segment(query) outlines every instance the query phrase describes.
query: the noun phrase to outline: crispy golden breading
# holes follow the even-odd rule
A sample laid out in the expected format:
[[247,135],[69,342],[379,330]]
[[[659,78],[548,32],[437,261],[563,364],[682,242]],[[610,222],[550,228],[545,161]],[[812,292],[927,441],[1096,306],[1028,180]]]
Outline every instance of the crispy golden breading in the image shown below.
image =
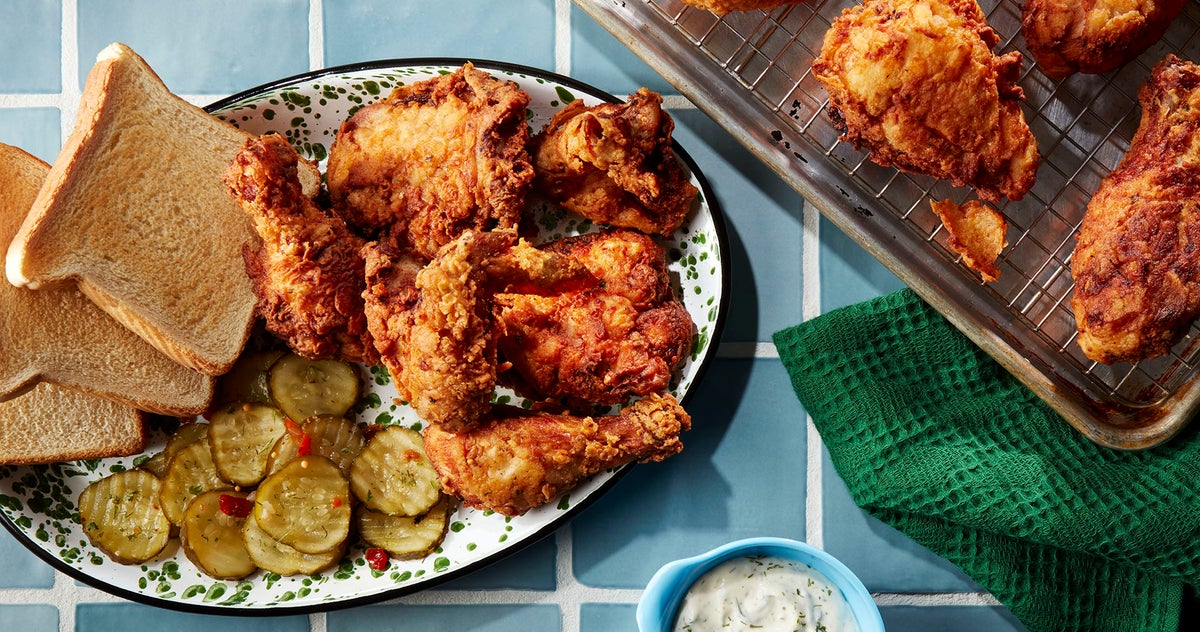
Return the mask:
[[948,246],[961,256],[964,264],[971,269],[978,271],[985,282],[993,282],[999,279],[1000,272],[994,263],[1006,244],[1007,221],[1000,212],[976,200],[969,200],[961,205],[949,200],[937,201],[931,200],[931,207],[949,234]]
[[532,150],[536,171],[536,187],[546,196],[570,210],[598,223],[637,229],[651,234],[670,235],[680,226],[698,197],[698,189],[690,183],[672,149],[673,120],[661,107],[661,96],[642,87],[625,103],[587,106],[577,99],[560,110],[533,140]]
[[469,429],[489,411],[498,373],[497,342],[499,332],[493,312],[493,296],[496,291],[559,292],[594,286],[597,280],[587,269],[565,256],[536,250],[511,231],[466,232],[441,250],[426,266],[383,243],[373,242],[365,247],[367,290],[364,295],[368,326],[384,366],[388,369],[400,396],[426,421],[456,433]]
[[1186,4],[1186,0],[1027,0],[1023,6],[1022,31],[1028,49],[1043,73],[1052,78],[1061,78],[1076,72],[1098,74],[1115,70],[1136,57],[1159,40]]
[[736,11],[745,11],[757,9],[767,10],[790,4],[796,4],[805,0],[684,0],[684,3],[709,11],[717,15],[724,15]]
[[1017,84],[1022,55],[1016,51],[997,57],[990,50],[999,41],[975,0],[866,0],[865,4],[845,10],[826,33],[821,53],[812,66],[814,74],[829,92],[829,111],[844,140],[867,150],[874,163],[950,180],[955,186],[973,186],[982,200],[996,202],[1003,196],[1019,200],[1033,185],[1039,160],[1037,145],[1020,108],[1023,92]]
[[479,426],[467,432],[454,434],[435,424],[425,429],[425,452],[439,474],[443,490],[457,496],[470,506],[510,516],[519,515],[556,497],[595,473],[637,461],[660,461],[683,450],[679,435],[691,427],[691,418],[671,395],[651,395],[626,407],[615,416],[581,417],[528,411],[512,407],[499,407]]
[[1071,302],[1079,331],[1078,343],[1087,357],[1104,364],[1140,360],[1165,354],[1180,339],[1200,312],[1200,67],[1170,55],[1158,64],[1138,94],[1143,116],[1129,149],[1116,169],[1103,180],[1087,207],[1072,260],[1075,293]]
[[423,260],[433,259],[439,248],[467,230],[514,229],[518,224],[534,175],[528,152],[529,130],[525,118],[529,95],[511,82],[501,81],[468,63],[454,73],[397,88],[386,100],[362,108],[342,124],[328,157],[327,182],[334,209],[368,238],[389,237],[403,249]]
[[335,359],[373,364],[378,360],[363,314],[364,262],[359,253],[362,241],[348,230],[343,221],[327,214],[303,193],[298,168],[301,158],[282,136],[273,134],[247,139],[223,176],[231,195],[247,210],[263,243],[258,247],[244,245],[243,256],[256,298],[256,308],[269,331],[288,343],[297,354],[312,359]]
[[542,248],[577,259],[600,280],[599,286],[541,296],[525,293],[502,293],[494,297],[502,330],[499,342],[500,355],[513,369],[501,377],[522,394],[535,399],[549,399],[579,410],[587,410],[596,404],[610,405],[666,389],[689,352],[696,327],[685,307],[673,294],[663,249],[646,235],[627,229],[617,229],[554,241]]

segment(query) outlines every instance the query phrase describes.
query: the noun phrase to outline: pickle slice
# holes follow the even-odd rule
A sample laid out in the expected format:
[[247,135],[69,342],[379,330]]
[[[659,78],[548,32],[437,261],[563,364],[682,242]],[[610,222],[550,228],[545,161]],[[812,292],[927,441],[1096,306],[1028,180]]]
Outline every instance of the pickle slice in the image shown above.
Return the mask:
[[381,548],[397,559],[410,559],[422,557],[434,551],[442,542],[446,534],[449,521],[449,515],[455,505],[451,496],[443,494],[432,508],[424,514],[416,517],[391,515],[361,507],[356,512],[356,526],[360,536],[368,545]]
[[266,474],[268,464],[274,445],[285,432],[285,424],[282,412],[272,406],[247,402],[228,406],[214,414],[211,418],[209,436],[214,464],[218,473],[225,480],[237,486],[252,486],[258,484]]
[[209,440],[205,437],[189,444],[178,451],[171,459],[163,479],[160,495],[162,510],[173,525],[179,526],[182,522],[185,511],[191,500],[205,491],[227,489],[231,486],[219,476],[212,458]]
[[267,470],[269,474],[277,471],[300,454],[301,436],[308,435],[309,453],[326,457],[333,461],[344,473],[348,473],[353,461],[366,445],[366,438],[363,432],[355,423],[344,417],[329,415],[318,415],[309,419],[299,426],[298,431],[284,433],[272,449]]
[[297,422],[301,422],[315,415],[344,416],[356,402],[360,393],[361,383],[357,370],[350,364],[329,360],[309,360],[293,354],[286,354],[273,364],[268,375],[268,385],[271,398],[287,417]]
[[181,425],[169,439],[164,449],[139,466],[160,478],[165,475],[170,460],[178,450],[193,442],[206,437],[209,430],[208,423],[186,423]]
[[257,567],[247,551],[242,535],[243,524],[247,519],[246,513],[240,516],[227,514],[222,508],[221,496],[226,495],[244,500],[245,495],[234,491],[213,491],[201,493],[188,505],[179,531],[181,547],[189,559],[206,574],[218,579],[240,579],[256,571]]
[[267,477],[258,488],[255,498],[253,516],[263,531],[273,538],[304,553],[323,553],[341,546],[348,537],[351,512],[348,482],[336,464],[326,457],[310,455],[298,457]]
[[88,539],[98,548],[115,561],[125,564],[141,563],[158,555],[167,545],[171,530],[171,524],[160,507],[159,498],[162,482],[150,472],[141,470],[129,470],[113,474],[91,484],[81,492],[79,500],[80,519]]
[[413,429],[397,426],[388,426],[376,433],[352,464],[350,472],[351,487],[356,497],[370,509],[393,515],[415,516],[426,512],[437,502],[441,493],[438,475],[425,453],[422,435]]
[[242,536],[248,554],[255,564],[263,570],[281,575],[312,574],[319,572],[338,563],[344,555],[347,547],[345,543],[328,552],[312,554],[300,552],[294,548],[278,541],[263,531],[255,519],[248,519],[244,522]]
[[287,352],[280,350],[263,350],[261,351],[249,351],[240,356],[231,369],[219,379],[215,399],[217,405],[241,402],[251,402],[272,405],[268,385],[268,377],[271,366]]

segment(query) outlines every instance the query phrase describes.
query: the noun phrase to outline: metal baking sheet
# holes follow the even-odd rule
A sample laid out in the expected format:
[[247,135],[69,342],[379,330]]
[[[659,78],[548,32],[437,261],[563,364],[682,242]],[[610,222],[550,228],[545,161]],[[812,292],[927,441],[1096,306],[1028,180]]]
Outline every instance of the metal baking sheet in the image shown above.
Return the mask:
[[1200,61],[1200,5],[1190,2],[1161,41],[1136,60],[1109,75],[1077,75],[1055,82],[1038,71],[1020,36],[1021,3],[1011,0],[979,2],[1001,39],[996,54],[1017,50],[1025,56],[1020,84],[1025,92],[1024,112],[1043,154],[1036,185],[1021,201],[997,205],[1009,220],[1008,245],[999,259],[1000,280],[985,285],[958,260],[929,204],[930,198],[964,201],[973,193],[929,178],[875,165],[846,143],[840,143],[826,110],[826,94],[809,70],[832,20],[857,2],[846,0],[809,1],[765,11],[736,12],[720,17],[677,0],[574,0],[576,4],[619,39],[796,189],[829,220],[842,229],[1063,416],[1066,421],[1098,444],[1123,449],[1144,449],[1169,439],[1191,419],[1200,400],[1197,372],[1200,349],[1200,329],[1193,328],[1168,356],[1135,364],[1100,365],[1085,358],[1075,341],[1077,333],[1069,303],[1074,288],[1068,265],[1085,207],[1100,180],[1119,163],[1140,120],[1136,94],[1154,64],[1167,53]]

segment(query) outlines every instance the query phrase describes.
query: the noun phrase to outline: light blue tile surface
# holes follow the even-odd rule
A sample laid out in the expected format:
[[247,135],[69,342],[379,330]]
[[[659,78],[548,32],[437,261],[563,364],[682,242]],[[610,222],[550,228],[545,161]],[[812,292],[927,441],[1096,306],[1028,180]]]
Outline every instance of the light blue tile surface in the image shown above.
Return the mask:
[[730,240],[734,281],[731,285],[730,308],[724,336],[725,341],[768,341],[773,332],[799,322],[802,314],[802,222],[803,198],[760,162],[728,133],[699,110],[671,111],[676,123],[675,138],[693,158],[712,187],[717,201],[724,213]]
[[0,605],[0,630],[16,632],[59,632],[59,611],[52,605]]
[[889,606],[880,608],[886,629],[890,632],[978,632],[1022,632],[1027,629],[1003,607],[967,606],[941,606],[925,607],[903,606]]
[[[505,0],[504,11],[495,11],[494,0],[459,0],[452,2],[393,2],[386,0],[337,0],[324,3],[324,19],[327,39],[325,65],[330,66],[375,59],[446,56],[505,61],[550,70],[554,70],[554,20],[553,3],[542,0]],[[433,37],[421,36],[436,33]]]
[[[0,589],[33,588],[49,588],[53,585],[55,575],[54,570],[15,539],[9,536],[7,531],[0,529]],[[1,625],[0,629],[11,629]]]
[[[776,536],[803,539],[805,522],[805,416],[791,393],[786,372],[776,360],[719,359],[711,366],[705,385],[689,403],[693,427],[684,437],[684,452],[661,463],[638,465],[600,500],[573,520],[575,578],[587,585],[608,588],[641,588],[664,562],[694,555],[729,541],[752,536]],[[768,463],[772,484],[763,484],[764,464]]]
[[211,632],[215,630],[236,630],[240,632],[307,632],[309,628],[308,618],[304,616],[266,617],[233,617],[193,614],[132,603],[86,603],[78,606],[75,613],[76,623],[75,632],[111,632],[136,630],[153,630],[165,632]]
[[61,146],[61,118],[59,110],[55,108],[23,108],[21,109],[0,109],[0,142],[18,147],[51,164],[56,157]]
[[222,94],[241,91],[269,81],[309,70],[308,43],[308,2],[304,0],[208,0],[204,2],[162,2],[158,0],[78,0],[79,73],[81,86],[98,53],[111,42],[120,41],[130,46],[151,65],[170,89],[178,93]]
[[1,0],[0,5],[0,64],[0,92],[27,93],[39,93],[58,92],[61,88],[61,52],[62,4],[57,0]]
[[636,615],[636,606],[623,604],[584,603],[581,608],[580,632],[637,632]]
[[554,605],[522,605],[516,606],[498,605],[430,606],[384,605],[366,607],[330,613],[327,618],[327,632],[419,632],[438,630],[484,632],[558,632],[561,628],[561,611]]
[[496,589],[553,591],[556,587],[556,571],[557,547],[555,536],[552,534],[486,567],[479,572],[474,572],[440,585],[439,590],[481,590]]
[[821,301],[822,312],[827,312],[837,308],[878,297],[903,288],[904,284],[866,251],[828,220],[821,218],[819,231],[821,236],[820,271],[822,292]]
[[614,94],[629,94],[643,87],[665,94],[678,94],[674,87],[581,9],[573,6],[570,17],[573,36],[573,45],[571,49],[571,75],[577,79],[604,87]]

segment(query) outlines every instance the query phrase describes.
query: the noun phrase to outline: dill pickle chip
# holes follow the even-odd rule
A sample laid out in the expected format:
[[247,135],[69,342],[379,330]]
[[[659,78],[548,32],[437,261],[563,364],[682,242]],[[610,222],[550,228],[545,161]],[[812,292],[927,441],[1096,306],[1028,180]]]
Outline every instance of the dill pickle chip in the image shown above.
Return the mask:
[[414,516],[428,511],[438,500],[441,493],[438,475],[425,453],[423,439],[417,430],[398,426],[388,426],[376,433],[354,461],[350,470],[350,483],[355,496],[370,509],[393,515]]
[[79,508],[81,523],[88,538],[94,545],[115,561],[125,564],[135,564],[149,560],[164,550],[170,537],[171,524],[158,503],[162,482],[150,472],[142,470],[128,470],[113,474],[91,484],[82,491],[79,498]]
[[356,527],[362,540],[371,546],[382,548],[397,559],[410,559],[422,557],[434,551],[441,543],[446,535],[449,521],[449,515],[455,504],[451,496],[443,494],[430,510],[420,516],[394,516],[360,506],[356,512]]
[[249,351],[240,356],[229,372],[219,378],[215,400],[216,405],[248,401],[253,403],[272,404],[268,386],[268,377],[271,366],[287,352],[281,350],[264,350],[260,351]]
[[252,486],[258,484],[266,474],[273,447],[286,430],[283,413],[273,406],[247,402],[227,406],[213,414],[211,418],[209,436],[213,460],[218,474],[225,480],[237,486]]
[[361,381],[357,371],[351,364],[329,360],[309,360],[293,354],[287,354],[280,358],[272,365],[268,377],[268,386],[272,401],[293,421],[301,422],[315,415],[344,416],[357,401],[361,388]]
[[341,470],[329,459],[322,456],[310,455],[296,458],[274,473],[266,477],[257,489],[252,515],[264,532],[273,538],[304,553],[323,553],[341,546],[348,537],[351,514],[349,485]]
[[345,542],[340,546],[328,552],[312,554],[301,552],[277,540],[262,530],[257,521],[251,518],[244,521],[242,536],[247,552],[256,565],[265,571],[282,575],[313,574],[337,564],[345,554],[347,546]]
[[273,473],[301,454],[302,436],[307,436],[308,453],[326,457],[333,461],[343,472],[348,473],[353,461],[366,445],[366,438],[362,430],[353,422],[345,417],[330,415],[318,415],[308,419],[295,430],[283,434],[271,450],[267,473]]
[[195,441],[182,448],[171,458],[162,482],[160,497],[162,509],[172,524],[179,526],[182,522],[184,513],[191,500],[205,491],[227,489],[232,487],[218,475],[212,456],[209,440],[206,437]]
[[169,439],[163,450],[143,463],[139,467],[148,471],[160,478],[166,475],[166,470],[170,460],[178,450],[193,442],[206,437],[210,426],[206,423],[186,423],[179,426]]
[[179,533],[181,546],[185,554],[197,567],[210,576],[219,579],[240,579],[256,571],[257,567],[247,550],[242,535],[242,530],[248,514],[239,515],[237,511],[225,512],[230,503],[222,503],[222,496],[245,500],[245,495],[231,490],[215,491],[203,492],[190,502],[185,512]]

